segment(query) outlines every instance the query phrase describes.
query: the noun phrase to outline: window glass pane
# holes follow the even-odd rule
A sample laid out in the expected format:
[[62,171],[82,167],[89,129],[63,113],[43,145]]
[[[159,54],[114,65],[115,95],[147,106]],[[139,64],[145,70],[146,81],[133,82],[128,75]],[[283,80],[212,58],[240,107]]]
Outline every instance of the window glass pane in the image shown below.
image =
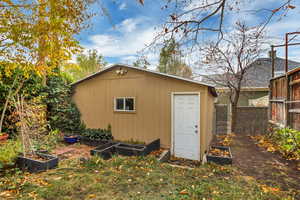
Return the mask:
[[128,110],[134,110],[134,99],[132,98],[126,98],[125,101],[125,105],[126,105],[125,109]]
[[116,110],[124,110],[124,99],[122,98],[117,98],[116,101]]

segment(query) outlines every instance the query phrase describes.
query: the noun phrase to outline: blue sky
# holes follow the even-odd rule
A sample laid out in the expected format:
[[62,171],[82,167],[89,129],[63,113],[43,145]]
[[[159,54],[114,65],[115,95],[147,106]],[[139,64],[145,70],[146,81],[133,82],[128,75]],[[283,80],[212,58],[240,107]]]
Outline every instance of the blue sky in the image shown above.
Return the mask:
[[[155,34],[155,26],[159,25],[162,19],[166,17],[166,13],[161,11],[161,7],[163,6],[162,1],[158,0],[149,1],[143,6],[132,0],[120,0],[118,1],[107,1],[102,5],[109,10],[110,17],[107,17],[99,15],[93,18],[92,23],[93,24],[91,28],[82,32],[78,37],[82,46],[88,49],[96,49],[105,56],[106,60],[111,63],[119,62],[131,64],[136,58],[138,51],[145,47],[145,44],[151,42]],[[97,12],[101,12],[101,8],[99,4],[95,4],[93,10]]]
[[[162,0],[145,0],[145,6],[138,4],[136,0],[105,0],[102,5],[107,8],[110,14],[110,18],[99,15],[92,18],[92,27],[82,32],[78,37],[82,46],[87,49],[97,49],[99,53],[103,54],[109,63],[118,63],[131,64],[138,56],[137,52],[145,47],[145,44],[149,44],[153,39],[157,32],[155,28],[162,24],[170,14],[166,10],[160,10],[166,1]],[[239,4],[240,12],[234,11],[227,13],[227,17],[225,23],[227,29],[230,30],[237,19],[242,19],[252,25],[264,20],[266,16],[267,11],[252,12],[260,8],[275,9],[281,0],[244,0],[245,4]],[[267,28],[267,32],[271,42],[276,43],[281,43],[285,32],[297,31],[300,27],[299,18],[300,20],[300,2],[296,0],[292,3],[297,9],[290,10],[287,16],[281,18],[279,15],[274,18]],[[155,52],[150,52],[146,55],[153,67],[157,64],[159,51]],[[296,47],[289,55],[295,60],[300,60],[300,50]],[[93,6],[93,10],[100,14],[101,8],[99,3]],[[193,0],[191,6],[199,5],[203,0]],[[200,37],[204,40],[212,36],[208,33]],[[283,56],[283,51],[279,49],[278,54]],[[212,19],[210,23],[215,23]]]

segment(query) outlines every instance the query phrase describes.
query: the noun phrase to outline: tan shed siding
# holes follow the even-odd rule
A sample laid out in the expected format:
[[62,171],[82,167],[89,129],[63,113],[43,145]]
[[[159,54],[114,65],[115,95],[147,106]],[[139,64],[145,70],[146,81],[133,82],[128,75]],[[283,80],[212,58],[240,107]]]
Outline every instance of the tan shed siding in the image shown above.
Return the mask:
[[208,106],[207,119],[210,119],[208,120],[207,121],[207,132],[206,136],[207,134],[206,145],[206,149],[208,149],[211,142],[213,138],[213,129],[214,121],[213,123],[214,117],[214,103],[215,97],[211,96],[213,95],[208,95]]
[[[212,112],[208,105],[208,101],[212,101],[208,93],[208,87],[167,77],[133,69],[127,68],[128,72],[125,76],[116,75],[114,68],[89,80],[84,81],[75,86],[75,92],[73,98],[79,109],[82,114],[82,119],[88,127],[95,128],[105,128],[108,124],[112,125],[113,136],[119,140],[134,140],[148,142],[154,139],[160,138],[163,147],[171,147],[171,100],[172,92],[199,92],[201,104],[200,106],[201,112],[200,116],[201,156],[206,149],[207,145],[207,137],[205,136],[210,128],[208,120],[213,121],[207,113]],[[114,112],[114,97],[136,97],[136,113],[124,113]],[[214,103],[212,102],[209,105]]]
[[[204,153],[206,149],[207,151],[206,145],[207,147],[207,124],[208,116],[207,118],[208,106],[208,101],[207,103],[208,97],[208,88],[206,87],[204,92],[201,94],[200,107],[200,125],[201,129],[200,144],[200,151],[201,157]],[[202,160],[202,157],[201,158]]]

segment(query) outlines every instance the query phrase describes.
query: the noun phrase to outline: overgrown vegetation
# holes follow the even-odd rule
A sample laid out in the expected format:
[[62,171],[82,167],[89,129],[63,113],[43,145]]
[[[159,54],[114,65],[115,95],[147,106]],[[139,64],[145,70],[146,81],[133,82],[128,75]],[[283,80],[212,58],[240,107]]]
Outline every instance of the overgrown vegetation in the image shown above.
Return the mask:
[[[3,124],[2,131],[10,134],[10,135],[15,133],[17,128],[15,123],[16,121],[15,108],[12,102],[12,97],[17,93],[23,96],[27,99],[31,99],[39,96],[43,96],[42,89],[43,91],[43,87],[41,83],[41,78],[36,75],[37,74],[31,73],[27,75],[29,76],[25,76],[25,74],[22,70],[17,68],[13,70],[8,69],[7,63],[2,62],[0,65],[0,111],[2,114],[7,98],[8,98],[7,106],[3,118]],[[11,97],[8,97],[9,92],[12,87],[12,93]],[[16,84],[12,84],[16,78],[17,81]]]
[[48,77],[47,82],[47,86],[45,87],[45,91],[46,95],[45,102],[47,105],[47,117],[50,124],[51,129],[58,129],[65,133],[79,133],[84,130],[84,126],[81,121],[80,117],[80,113],[77,107],[72,101],[71,96],[72,92],[70,84],[70,81],[62,72],[56,71],[56,73]]
[[57,71],[54,75],[50,76],[47,81],[47,85],[45,89],[45,92],[47,95],[45,99],[45,103],[47,104],[48,111],[47,115],[50,126],[52,130],[58,129],[67,135],[72,135],[76,134],[81,135],[93,140],[108,140],[112,139],[111,126],[112,125],[108,125],[107,129],[98,129],[86,128],[85,124],[81,120],[81,116],[80,112],[75,104],[72,100],[72,89],[70,83],[70,79],[67,78],[64,73]]
[[0,178],[0,198],[25,199],[44,199],[46,200],[63,199],[167,199],[171,200],[188,199],[218,199],[222,200],[231,199],[270,199],[274,200],[278,199],[293,199],[293,193],[284,192],[275,185],[271,187],[257,183],[252,177],[245,177],[233,168],[213,165],[203,165],[193,170],[180,168],[174,168],[167,164],[163,164],[157,161],[154,156],[142,157],[122,157],[118,156],[106,161],[96,157],[82,163],[77,160],[65,160],[61,162],[60,168],[42,173],[33,175],[13,173],[9,176]]
[[18,140],[8,140],[8,141],[0,145],[0,170],[3,168],[13,165],[17,156],[21,151],[21,142]]
[[267,150],[268,151],[273,152],[277,151],[281,153],[286,159],[291,160],[300,160],[300,132],[296,130],[294,130],[290,128],[284,128],[280,129],[276,128],[270,128],[268,133],[266,135],[260,136],[255,136],[251,138],[258,140],[259,145],[266,148]]

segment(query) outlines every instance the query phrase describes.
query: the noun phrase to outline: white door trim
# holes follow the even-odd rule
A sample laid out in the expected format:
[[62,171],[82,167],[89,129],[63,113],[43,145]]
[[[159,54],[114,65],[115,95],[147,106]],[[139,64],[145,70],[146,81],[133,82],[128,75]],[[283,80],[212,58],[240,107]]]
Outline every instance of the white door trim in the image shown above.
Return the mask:
[[[199,124],[197,129],[199,134],[198,135],[199,147],[200,149],[201,147],[201,139],[200,141],[201,135],[200,137],[201,133],[200,128],[201,114],[200,109],[201,111],[201,105],[200,92],[172,92],[171,95],[171,150],[171,154],[174,155],[174,99],[175,95],[198,95],[199,99]],[[199,160],[200,160],[200,152],[201,152],[199,148]]]

